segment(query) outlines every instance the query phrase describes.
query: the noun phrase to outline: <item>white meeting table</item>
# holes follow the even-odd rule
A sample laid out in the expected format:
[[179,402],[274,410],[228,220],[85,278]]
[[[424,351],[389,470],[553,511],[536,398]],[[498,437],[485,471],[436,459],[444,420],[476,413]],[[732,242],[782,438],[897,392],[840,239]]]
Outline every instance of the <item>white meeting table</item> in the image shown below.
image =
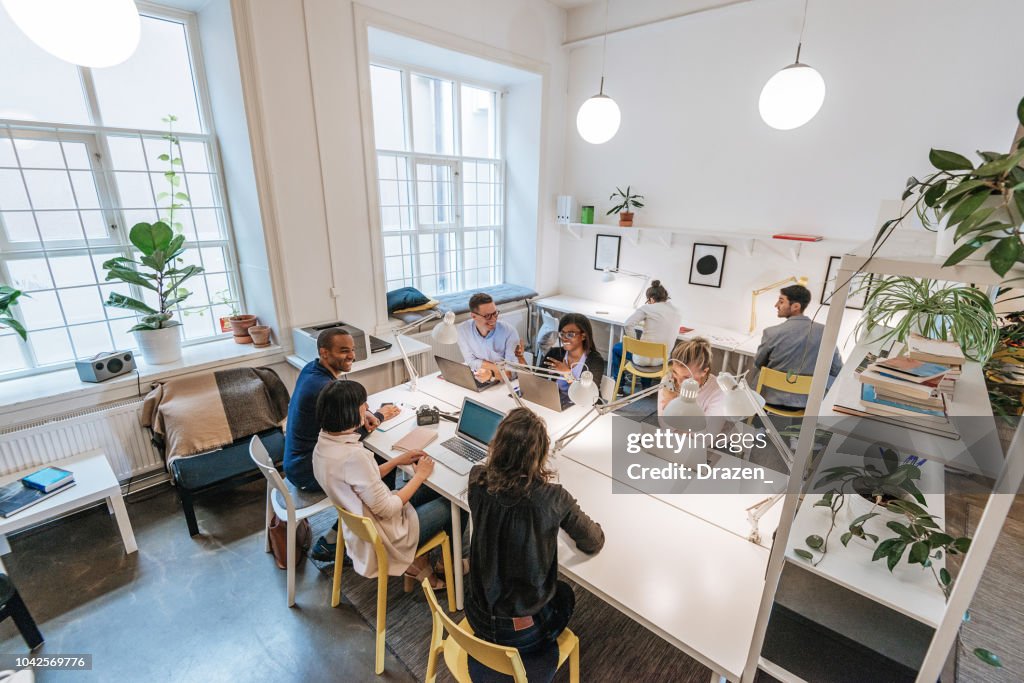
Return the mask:
[[[556,295],[531,301],[536,308],[563,313],[576,312],[584,315],[591,320],[609,325],[609,335],[608,344],[609,354],[625,327],[625,322],[635,309],[564,295]],[[729,370],[731,354],[735,352],[739,357],[737,370],[741,372],[745,357],[754,357],[761,338],[761,329],[751,333],[713,325],[684,320],[683,325],[693,329],[678,335],[677,339],[686,340],[699,336],[708,339],[712,347],[723,351],[722,369]]]
[[[768,556],[767,548],[747,542],[743,500],[722,520],[709,521],[726,496],[693,495],[690,502],[685,494],[652,495],[613,493],[613,479],[603,470],[605,459],[610,463],[611,439],[591,443],[590,429],[600,436],[604,429],[595,424],[552,462],[559,480],[605,532],[605,548],[595,556],[584,555],[562,535],[559,541],[559,563],[562,573],[712,670],[712,681],[722,676],[734,681],[740,678],[752,637]],[[462,397],[469,396],[506,412],[515,405],[503,385],[477,393],[454,386],[433,375],[419,379],[417,393],[403,385],[372,395],[371,407],[387,401],[408,405],[434,404],[443,409],[461,406]],[[460,509],[467,509],[467,476],[459,474],[438,462],[427,484],[451,501],[455,560],[456,605],[463,609]],[[377,430],[363,442],[372,450],[386,459],[395,455],[390,446],[416,426],[413,418],[384,431]],[[576,407],[560,413],[527,403],[546,419],[552,436],[565,429],[586,411]],[[455,424],[444,420],[438,426],[439,437],[424,450],[429,454],[443,448],[440,444],[455,433]],[[776,522],[764,519],[762,533],[769,537]],[[610,424],[608,415],[597,422]]]

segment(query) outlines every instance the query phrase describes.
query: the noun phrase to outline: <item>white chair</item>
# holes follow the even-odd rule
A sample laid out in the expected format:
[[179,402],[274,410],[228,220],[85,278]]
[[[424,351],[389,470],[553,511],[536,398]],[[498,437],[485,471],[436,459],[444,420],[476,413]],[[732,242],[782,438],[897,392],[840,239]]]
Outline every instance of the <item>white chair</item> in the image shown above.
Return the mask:
[[[258,436],[254,435],[250,442],[250,456],[268,481],[266,504],[265,539],[265,551],[270,552],[269,526],[274,513],[279,518],[287,521],[287,605],[291,608],[295,603],[295,570],[297,558],[295,556],[295,535],[298,522],[333,506],[326,494],[320,493],[309,495],[296,490],[294,495],[274,465],[268,452]],[[300,507],[295,507],[297,498]]]

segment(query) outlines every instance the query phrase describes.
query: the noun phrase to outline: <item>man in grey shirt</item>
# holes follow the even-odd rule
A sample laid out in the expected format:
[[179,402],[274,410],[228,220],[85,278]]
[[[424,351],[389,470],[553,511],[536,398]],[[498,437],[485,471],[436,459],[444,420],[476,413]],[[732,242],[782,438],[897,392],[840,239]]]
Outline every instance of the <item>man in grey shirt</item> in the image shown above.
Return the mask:
[[[812,375],[823,335],[824,325],[812,322],[804,312],[811,299],[810,291],[801,285],[792,285],[782,289],[775,305],[779,317],[786,319],[782,324],[765,329],[754,360],[754,374],[749,383],[751,387],[756,387],[758,375],[762,367],[796,375]],[[781,407],[802,409],[806,407],[807,396],[764,388],[762,394],[768,404]],[[833,355],[828,381],[830,387],[843,365],[837,350],[833,350]]]

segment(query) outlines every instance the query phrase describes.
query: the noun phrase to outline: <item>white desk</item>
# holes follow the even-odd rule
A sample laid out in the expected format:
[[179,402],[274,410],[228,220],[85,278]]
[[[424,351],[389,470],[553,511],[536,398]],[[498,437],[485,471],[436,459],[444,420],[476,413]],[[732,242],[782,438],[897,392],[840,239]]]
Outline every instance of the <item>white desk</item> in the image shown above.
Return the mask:
[[[403,362],[401,352],[392,335],[385,341],[391,341],[392,347],[372,354],[366,359],[354,362],[350,373],[356,373],[390,363]],[[419,355],[430,351],[431,345],[402,334],[401,339],[407,355],[412,359]],[[309,361],[292,354],[287,357],[287,362],[294,367],[301,370]]]
[[[831,512],[827,507],[813,507],[822,498],[821,494],[810,494],[804,497],[790,532],[786,555],[788,561],[934,628],[938,627],[945,609],[945,598],[930,569],[907,564],[905,556],[891,573],[883,560],[872,562],[871,558],[875,547],[852,539],[846,548],[839,539],[859,512],[850,515],[850,494],[837,516],[836,527],[828,541],[828,551],[817,567],[793,553],[796,548],[806,549],[805,540],[809,535],[816,534],[824,538],[829,528]],[[945,505],[944,484],[944,468],[941,462],[928,461],[921,468],[922,478],[918,485],[927,502],[926,509],[938,517],[937,523],[944,529]],[[859,456],[835,453],[831,444],[815,477],[819,478],[823,468],[845,465],[863,465],[863,458]],[[880,535],[880,541],[897,535],[886,528],[879,517],[868,521],[883,529],[867,529]],[[945,566],[945,557],[933,561],[936,571]],[[821,556],[814,551],[815,561]]]
[[[563,313],[574,312],[581,313],[591,320],[609,324],[609,353],[624,329],[626,319],[633,313],[635,309],[625,307],[603,304],[599,302],[563,295],[557,295],[532,301],[533,305],[539,308]],[[740,357],[738,369],[742,369],[743,357],[755,355],[761,336],[760,329],[753,334],[742,331],[706,324],[684,321],[682,326],[694,328],[692,330],[678,335],[678,339],[686,340],[699,336],[707,338],[713,347],[723,352],[722,369],[729,369],[731,353],[736,352]]]
[[[0,477],[0,486],[16,481],[27,474],[46,466],[54,466],[73,471],[76,483],[68,489],[45,499],[8,518],[0,518],[0,556],[11,551],[6,535],[85,506],[102,499],[106,499],[108,511],[114,514],[121,534],[126,554],[137,552],[137,545],[118,482],[104,453],[97,449],[62,460]],[[0,571],[5,571],[1,560]]]
[[[767,548],[748,542],[744,507],[765,497],[759,494],[705,495],[668,494],[663,496],[615,493],[610,473],[611,438],[601,430],[610,428],[610,418],[591,426],[552,463],[561,484],[578,499],[583,510],[603,526],[606,538],[605,548],[595,557],[578,552],[563,536],[559,542],[559,566],[566,575],[719,674],[738,681],[751,642],[768,556]],[[502,386],[476,394],[433,377],[420,378],[419,389],[446,403],[461,405],[462,396],[470,396],[504,410],[514,405]],[[439,464],[427,484],[452,501],[455,553],[462,552],[457,507],[467,508],[465,478]],[[390,444],[411,428],[401,425],[384,434],[375,433],[364,441],[375,452],[391,458]],[[546,411],[538,406],[538,414],[544,412],[550,428],[557,423],[565,430],[578,413]],[[453,423],[441,422],[438,439],[425,450],[429,453],[455,431]],[[393,400],[407,389],[397,388],[375,395],[371,402]],[[461,563],[456,561],[457,606],[463,607]],[[762,531],[769,539],[779,511],[762,519]],[[711,523],[706,519],[728,509],[724,518]]]

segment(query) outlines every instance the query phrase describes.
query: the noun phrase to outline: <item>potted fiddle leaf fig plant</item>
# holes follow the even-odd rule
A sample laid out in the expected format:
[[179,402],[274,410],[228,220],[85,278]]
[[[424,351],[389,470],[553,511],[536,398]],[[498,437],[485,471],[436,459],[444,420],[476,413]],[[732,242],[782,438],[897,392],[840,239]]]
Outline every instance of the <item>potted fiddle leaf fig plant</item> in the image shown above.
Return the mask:
[[163,173],[169,184],[169,191],[157,194],[157,200],[170,199],[165,215],[154,223],[141,222],[132,227],[128,237],[139,254],[138,258],[117,257],[104,262],[103,267],[107,272],[106,281],[119,281],[139,289],[152,291],[157,303],[153,307],[140,299],[113,291],[104,305],[130,310],[140,315],[139,322],[130,329],[134,334],[145,361],[153,365],[173,362],[181,358],[180,322],[172,320],[175,306],[192,294],[182,286],[187,280],[203,271],[201,266],[183,264],[185,236],[181,232],[181,224],[173,220],[175,211],[188,205],[189,196],[180,190],[181,176],[176,169],[182,166],[179,139],[173,134],[173,123],[178,119],[171,115],[163,119],[168,125],[168,133],[162,137],[168,141],[169,153],[159,155],[159,160],[167,163],[169,168]]
[[[917,195],[911,205],[899,217],[884,222],[875,240],[876,247],[914,210],[927,228],[935,230],[953,231],[951,244],[954,248],[945,261],[944,266],[954,265],[969,258],[983,257],[997,274],[1004,276],[1016,262],[1024,262],[1024,246],[1022,232],[1024,223],[1024,140],[1022,136],[1008,153],[978,151],[981,161],[977,166],[967,157],[952,151],[932,149],[928,159],[936,170],[921,180],[913,176],[908,179],[902,198],[906,200]],[[1017,106],[1017,119],[1024,127],[1024,98]]]
[[25,294],[21,291],[6,285],[0,285],[0,327],[6,327],[11,329],[25,341],[27,335],[26,331],[20,322],[14,318],[11,312],[11,308],[16,304],[18,299]]
[[621,188],[616,187],[616,192],[611,194],[609,199],[620,202],[606,212],[606,215],[619,214],[619,225],[622,227],[632,227],[634,214],[632,208],[641,208],[645,205],[638,200],[643,199],[643,195],[631,194],[631,186],[628,185],[624,193]]

